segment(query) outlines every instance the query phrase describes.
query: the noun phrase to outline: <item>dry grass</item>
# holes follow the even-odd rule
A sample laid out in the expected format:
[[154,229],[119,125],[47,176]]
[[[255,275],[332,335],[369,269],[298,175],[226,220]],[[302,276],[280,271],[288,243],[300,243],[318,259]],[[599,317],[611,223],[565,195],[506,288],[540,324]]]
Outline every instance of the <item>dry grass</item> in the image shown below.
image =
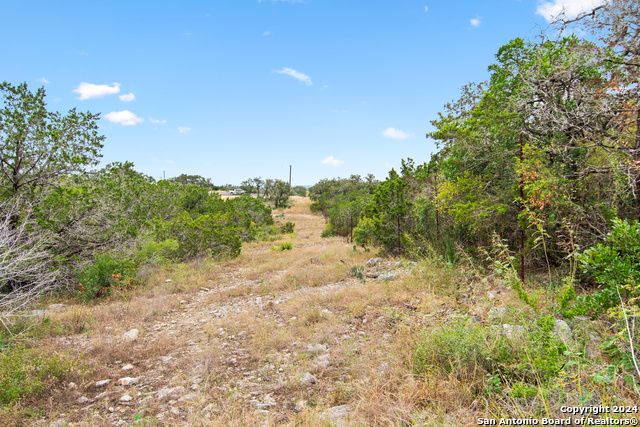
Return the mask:
[[[293,250],[271,251],[272,242],[255,242],[244,245],[240,256],[232,260],[202,260],[146,270],[149,285],[106,299],[90,307],[70,303],[66,310],[50,315],[53,326],[42,337],[48,352],[71,351],[85,359],[87,376],[79,386],[79,392],[96,395],[95,380],[123,377],[120,367],[127,362],[135,366],[130,375],[146,378],[147,384],[133,387],[129,392],[147,394],[151,388],[182,386],[197,393],[197,399],[182,403],[182,415],[155,419],[166,403],[151,399],[134,410],[150,425],[234,426],[331,426],[326,410],[334,406],[348,404],[351,410],[344,425],[390,426],[411,425],[476,425],[476,418],[538,414],[524,402],[486,393],[486,372],[476,370],[446,374],[436,369],[415,376],[414,355],[417,343],[452,319],[468,315],[487,321],[487,312],[494,307],[509,307],[507,320],[515,323],[536,314],[500,283],[467,281],[459,271],[429,258],[388,283],[367,279],[364,283],[350,276],[350,267],[364,265],[373,254],[356,251],[342,238],[320,239],[324,218],[309,213],[309,199],[292,196],[293,208],[276,211],[276,223],[295,222],[295,232],[280,239],[293,242]],[[114,394],[96,405],[96,412],[69,417],[93,425],[110,425],[108,407],[116,405],[120,390],[113,382],[105,390]],[[566,388],[574,387],[609,402],[633,398],[621,387],[597,391],[590,379],[567,379]],[[16,404],[0,409],[1,425],[19,425],[25,409]],[[278,404],[266,414],[258,414],[250,399],[263,399],[268,392]],[[48,413],[71,411],[77,404],[65,394],[57,407],[54,401]],[[140,338],[134,342],[124,342],[121,334],[133,328],[140,329]],[[301,386],[300,379],[307,371],[317,377],[317,384]],[[172,355],[172,362],[160,364],[157,357]],[[326,346],[326,353],[309,350],[310,346]],[[123,418],[131,421],[133,412],[129,408]],[[48,402],[34,402],[34,407],[46,407]],[[489,289],[496,294],[492,300],[486,296]],[[299,400],[307,403],[295,408]]]

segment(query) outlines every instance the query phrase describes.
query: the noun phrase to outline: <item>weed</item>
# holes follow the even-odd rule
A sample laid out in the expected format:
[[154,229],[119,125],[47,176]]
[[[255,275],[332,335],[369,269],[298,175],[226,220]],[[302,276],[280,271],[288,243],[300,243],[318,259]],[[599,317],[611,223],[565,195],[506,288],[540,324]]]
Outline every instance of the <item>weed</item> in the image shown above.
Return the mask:
[[48,355],[19,345],[4,350],[0,355],[0,403],[7,404],[19,401],[21,399],[36,396],[50,389],[53,384],[60,382],[69,376],[72,370],[70,361],[58,354]]

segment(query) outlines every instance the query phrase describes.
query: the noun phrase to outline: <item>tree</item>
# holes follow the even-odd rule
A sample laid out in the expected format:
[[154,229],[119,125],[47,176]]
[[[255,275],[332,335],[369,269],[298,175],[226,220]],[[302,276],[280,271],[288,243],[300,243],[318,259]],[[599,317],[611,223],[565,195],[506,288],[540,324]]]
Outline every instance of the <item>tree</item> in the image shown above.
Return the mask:
[[199,187],[206,188],[212,190],[219,189],[211,182],[211,178],[205,178],[199,175],[194,175],[182,174],[178,176],[168,180],[174,182],[184,185],[195,185]]
[[286,207],[289,197],[291,189],[288,183],[281,180],[276,179],[273,183],[273,187],[269,193],[270,199],[274,204],[274,208]]
[[35,193],[55,184],[57,179],[66,175],[83,171],[86,167],[97,165],[104,136],[97,134],[99,114],[79,113],[72,109],[64,116],[57,112],[46,111],[45,92],[43,87],[33,93],[28,90],[26,83],[14,86],[4,81],[0,86],[5,106],[0,111],[0,197],[5,200],[21,197],[31,198]]
[[260,176],[255,178],[253,178],[253,185],[255,186],[257,194],[257,197],[260,197],[260,189],[264,187],[265,185],[264,179],[263,181]]

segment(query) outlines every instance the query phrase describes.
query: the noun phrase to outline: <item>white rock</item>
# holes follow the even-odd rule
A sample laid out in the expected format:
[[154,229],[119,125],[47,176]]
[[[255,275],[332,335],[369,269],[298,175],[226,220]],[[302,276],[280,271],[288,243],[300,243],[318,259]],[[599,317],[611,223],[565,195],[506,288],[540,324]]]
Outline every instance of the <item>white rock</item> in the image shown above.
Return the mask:
[[180,412],[179,408],[173,407],[171,407],[170,410],[171,413],[175,415],[179,415],[180,413]]
[[366,264],[367,267],[373,267],[377,265],[381,262],[381,258],[372,258],[368,260]]
[[118,399],[122,402],[129,402],[134,399],[129,395],[127,393]]
[[125,370],[130,370],[134,369],[134,366],[132,364],[128,364],[124,366],[120,369],[127,371]]
[[180,386],[173,388],[165,388],[160,390],[156,392],[156,398],[159,399],[164,399],[170,395],[183,393],[186,391],[184,387]]
[[308,372],[303,375],[303,376],[300,380],[300,384],[305,386],[309,386],[317,383],[317,378],[310,373]]
[[325,353],[329,350],[328,349],[326,345],[316,344],[318,345],[311,345],[307,346],[307,351],[313,353]]
[[198,395],[194,393],[190,393],[183,396],[178,399],[178,402],[191,401],[196,400],[198,397]]
[[81,397],[77,399],[77,403],[82,404],[89,402],[91,400],[84,396],[81,396]]
[[120,378],[118,381],[118,385],[125,386],[132,385],[138,383],[140,379],[139,378],[127,377],[123,377],[125,378]]
[[488,313],[488,316],[489,320],[499,320],[501,319],[505,316],[506,312],[506,308],[502,307],[493,307],[495,308],[490,309]]
[[132,329],[127,332],[123,334],[123,339],[128,342],[131,342],[136,341],[139,335],[139,330],[137,329]]
[[95,384],[96,387],[100,387],[105,386],[111,382],[111,379],[107,379],[105,380],[97,381]]
[[304,410],[304,409],[307,405],[307,401],[303,400],[300,400],[295,403],[294,411],[295,410],[296,412],[300,412]]

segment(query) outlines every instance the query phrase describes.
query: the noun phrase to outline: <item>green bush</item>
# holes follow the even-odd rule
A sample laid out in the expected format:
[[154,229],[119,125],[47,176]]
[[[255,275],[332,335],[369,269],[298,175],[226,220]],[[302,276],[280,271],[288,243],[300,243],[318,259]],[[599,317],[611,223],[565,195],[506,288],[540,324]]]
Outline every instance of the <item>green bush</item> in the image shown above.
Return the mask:
[[282,242],[279,247],[280,251],[289,250],[290,250],[294,247],[293,246],[292,242]]
[[490,380],[484,386],[494,392],[503,389],[499,384],[495,384],[495,379],[499,378],[509,384],[518,384],[516,394],[526,394],[529,389],[557,377],[567,362],[566,347],[553,333],[555,321],[551,315],[537,318],[528,328],[511,325],[511,332],[507,334],[502,323],[487,328],[475,323],[460,320],[440,327],[433,330],[418,342],[413,357],[413,369],[415,374],[426,374],[446,376],[453,374],[460,378]]
[[321,232],[321,236],[322,238],[333,237],[336,235],[336,231],[334,226],[330,223],[328,223],[325,227],[325,229]]
[[194,220],[188,212],[184,212],[175,217],[173,221],[164,221],[156,220],[156,234],[160,240],[175,239],[178,243],[178,247],[175,253],[178,260],[183,261],[195,258],[199,256],[229,256],[234,257],[240,255],[241,247],[240,229],[233,224],[233,217],[230,213],[224,214],[213,214],[197,216]]
[[169,259],[176,257],[176,252],[179,246],[178,241],[174,239],[166,239],[158,242],[152,239],[147,239],[141,243],[138,251],[135,256],[136,261],[141,265],[162,265]]
[[289,234],[294,232],[295,223],[288,221],[284,224],[284,225],[279,228],[279,232],[282,234]]
[[619,306],[621,297],[626,303],[638,305],[638,299],[640,291],[640,225],[637,221],[629,222],[625,220],[614,219],[612,228],[603,242],[588,249],[578,256],[579,263],[584,273],[592,276],[600,286],[597,291],[589,295],[577,298],[579,304],[571,310],[569,314],[578,314],[582,311],[589,311],[598,313],[610,308]]
[[292,242],[284,242],[277,246],[272,246],[271,249],[275,251],[281,251],[290,250],[294,247],[293,246]]
[[0,354],[0,403],[7,404],[23,399],[39,395],[51,389],[53,385],[62,381],[68,377],[72,370],[72,365],[68,360],[57,354],[48,355],[20,346],[4,349]]
[[84,300],[88,300],[111,294],[113,288],[124,288],[132,285],[132,280],[135,276],[135,263],[127,259],[117,257],[111,254],[106,253],[94,255],[93,262],[77,273],[76,278],[78,280],[79,292],[79,297]]

